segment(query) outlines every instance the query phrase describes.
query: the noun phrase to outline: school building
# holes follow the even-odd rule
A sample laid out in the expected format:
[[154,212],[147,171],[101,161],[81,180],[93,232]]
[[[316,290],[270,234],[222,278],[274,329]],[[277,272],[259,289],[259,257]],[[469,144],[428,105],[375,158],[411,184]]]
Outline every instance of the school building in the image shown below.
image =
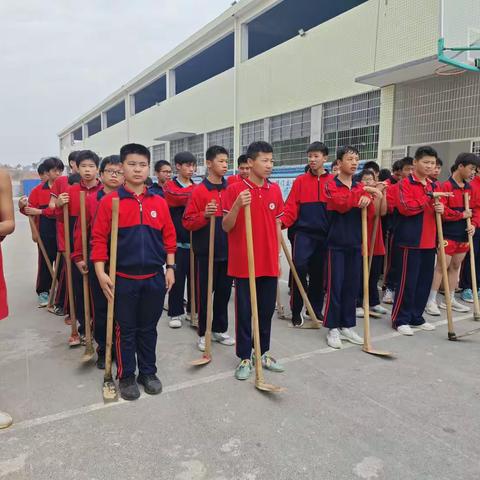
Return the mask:
[[444,65],[438,61],[437,46],[441,34],[442,0],[239,0],[217,18],[65,128],[59,133],[61,157],[65,160],[71,150],[90,148],[103,156],[118,152],[121,145],[128,142],[139,142],[151,148],[153,160],[172,159],[177,152],[188,149],[198,157],[200,174],[204,169],[204,152],[209,145],[218,144],[225,146],[231,153],[233,168],[237,156],[245,151],[250,142],[261,139],[272,143],[275,150],[276,176],[290,178],[298,175],[305,163],[307,145],[314,140],[324,140],[333,154],[338,146],[351,143],[360,150],[362,160],[377,159],[387,167],[422,144],[433,144],[448,166],[460,151],[480,152],[480,74],[472,72],[451,76],[439,76]]

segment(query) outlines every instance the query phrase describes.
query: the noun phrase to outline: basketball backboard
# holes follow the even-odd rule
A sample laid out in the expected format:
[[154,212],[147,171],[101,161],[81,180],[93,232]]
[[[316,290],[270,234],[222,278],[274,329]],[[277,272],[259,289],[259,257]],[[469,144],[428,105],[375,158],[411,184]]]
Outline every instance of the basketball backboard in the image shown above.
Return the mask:
[[441,0],[441,37],[438,43],[438,57],[441,62],[456,69],[474,71],[480,73],[480,0]]

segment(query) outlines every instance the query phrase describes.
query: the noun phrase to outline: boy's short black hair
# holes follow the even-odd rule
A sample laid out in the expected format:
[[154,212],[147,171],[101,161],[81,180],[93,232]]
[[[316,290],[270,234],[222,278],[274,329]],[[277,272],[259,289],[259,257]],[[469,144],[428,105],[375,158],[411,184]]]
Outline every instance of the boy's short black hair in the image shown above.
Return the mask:
[[438,154],[436,150],[433,147],[429,146],[420,146],[416,151],[414,159],[418,161],[427,156],[438,158]]
[[205,155],[205,159],[208,161],[211,161],[215,159],[217,155],[227,155],[227,157],[229,157],[229,153],[228,152],[224,147],[216,145],[215,145],[208,148]]
[[180,152],[175,155],[174,160],[175,165],[179,165],[190,164],[197,165],[197,161],[196,157],[190,152],[186,151],[184,152]]
[[460,153],[457,157],[454,163],[454,165],[457,169],[460,165],[464,166],[473,165],[477,168],[480,164],[478,156],[472,153],[463,152],[465,153]]
[[403,169],[404,166],[413,166],[413,158],[409,156],[407,156],[400,160],[401,166],[400,170]]
[[318,141],[311,143],[307,149],[307,154],[313,152],[319,152],[323,154],[324,156],[328,156],[329,154],[329,150],[327,146],[322,142]]
[[402,160],[396,160],[392,165],[392,172],[397,172],[402,170],[403,166]]
[[436,162],[436,166],[439,167],[443,167],[443,161],[438,157],[437,156]]
[[42,175],[46,173],[44,162],[42,162],[38,165],[37,170],[38,175]]
[[171,167],[171,163],[165,160],[158,160],[156,163],[155,161],[154,170],[156,173],[160,172],[160,171],[163,166],[167,166]]
[[76,151],[71,151],[68,156],[68,164],[70,167],[71,162],[76,162],[76,158],[81,151],[79,150],[74,150]]
[[150,177],[147,177],[146,181],[145,179],[145,186],[148,188],[152,186],[153,185],[153,181]]
[[143,156],[147,159],[149,165],[151,156],[149,149],[143,145],[135,143],[130,143],[122,146],[120,150],[120,161],[123,163],[129,154],[137,154]]
[[97,154],[94,152],[90,150],[85,150],[81,151],[76,155],[75,160],[77,167],[79,167],[82,161],[86,160],[90,160],[94,162],[97,167],[99,166],[100,160]]
[[63,162],[57,157],[49,157],[44,160],[43,160],[42,164],[44,169],[45,174],[46,173],[52,170],[58,170],[63,171],[64,167]]
[[240,166],[242,164],[248,164],[248,159],[246,155],[244,154],[243,154],[239,156],[237,160],[237,166]]
[[363,169],[371,170],[378,174],[380,170],[380,168],[377,162],[373,161],[368,161],[364,164]]
[[457,170],[458,166],[454,163],[450,168],[450,170],[451,174],[452,174]]
[[119,165],[121,164],[120,157],[119,155],[109,155],[111,156],[104,157],[101,162],[100,165],[99,172],[102,173],[104,172],[107,165]]
[[388,168],[384,168],[379,171],[379,175],[378,177],[381,182],[385,181],[391,178],[391,172]]
[[369,169],[363,169],[357,176],[358,181],[362,181],[364,177],[369,175],[373,177],[375,180],[375,173],[373,170]]
[[359,156],[360,154],[357,148],[352,146],[343,146],[338,149],[336,153],[336,159],[338,160],[342,160],[344,156],[348,153],[352,153],[357,155]]
[[257,158],[260,153],[273,153],[273,148],[271,144],[267,142],[263,141],[257,141],[252,143],[248,146],[248,148],[246,154],[247,158],[253,160]]

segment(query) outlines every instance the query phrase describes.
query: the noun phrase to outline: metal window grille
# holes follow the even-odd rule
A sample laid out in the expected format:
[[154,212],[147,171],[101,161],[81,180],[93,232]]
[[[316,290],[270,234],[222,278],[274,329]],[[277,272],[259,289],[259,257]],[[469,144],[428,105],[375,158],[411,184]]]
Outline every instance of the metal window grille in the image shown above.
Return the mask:
[[322,130],[324,136],[323,140],[330,150],[330,160],[334,160],[336,151],[340,146],[349,145],[356,147],[360,153],[360,159],[365,160],[377,159],[378,153],[378,145],[380,110],[380,89],[371,92],[326,103],[323,106]]
[[215,145],[221,146],[225,148],[229,153],[229,168],[233,168],[234,144],[234,128],[232,127],[227,128],[208,133],[207,139],[208,147]]
[[152,156],[152,160],[153,166],[157,161],[161,160],[165,160],[166,158],[166,145],[164,144],[158,144],[160,145],[156,145],[152,146],[151,150]]
[[390,149],[382,150],[381,163],[382,167],[388,168],[392,166],[395,161],[400,160],[406,156],[406,148],[396,148]]
[[185,150],[185,144],[184,139],[179,139],[181,140],[174,140],[170,141],[170,160],[173,161],[176,154],[181,152]]
[[241,153],[245,154],[249,145],[255,141],[264,140],[264,125],[265,123],[263,119],[246,123],[241,125]]
[[480,141],[475,141],[473,142],[472,143],[472,153],[477,154],[475,155],[480,155]]
[[274,152],[275,165],[296,165],[305,163],[306,151],[310,142],[311,128],[311,108],[296,111],[272,117],[270,121],[270,137]]
[[394,129],[394,145],[411,145],[478,137],[480,129],[480,77],[474,73],[467,73],[460,76],[438,77],[422,79],[397,85],[395,90]]
[[198,166],[204,166],[204,134],[192,136],[187,138],[187,150],[193,154],[196,157]]

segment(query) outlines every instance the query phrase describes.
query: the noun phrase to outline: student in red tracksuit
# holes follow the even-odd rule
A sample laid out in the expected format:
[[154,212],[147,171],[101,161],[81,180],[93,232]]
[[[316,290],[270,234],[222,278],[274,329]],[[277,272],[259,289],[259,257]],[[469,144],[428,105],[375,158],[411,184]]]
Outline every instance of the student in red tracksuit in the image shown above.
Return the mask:
[[[47,180],[33,189],[28,198],[28,206],[21,208],[23,214],[35,217],[35,223],[51,264],[58,268],[55,264],[57,251],[56,236],[56,218],[55,211],[49,208],[50,194],[51,188],[54,182],[63,170],[64,166],[60,159],[55,157],[51,157],[46,159],[42,162]],[[49,298],[49,291],[53,280],[42,253],[38,248],[38,265],[36,289],[38,297],[39,307],[43,307],[47,306]]]
[[232,184],[243,180],[248,178],[250,169],[246,155],[239,155],[237,162],[237,168],[238,172],[236,175],[232,175],[227,178],[227,182],[228,186]]
[[363,340],[353,329],[356,324],[356,302],[360,286],[362,269],[361,260],[362,227],[361,220],[361,208],[374,208],[372,196],[381,197],[381,192],[375,188],[364,185],[353,178],[358,167],[359,159],[359,152],[354,146],[344,146],[337,151],[338,174],[326,186],[327,209],[330,216],[330,223],[327,240],[328,253],[327,262],[327,286],[326,303],[324,315],[324,326],[328,328],[327,343],[332,348],[342,348],[342,339],[362,346]]
[[278,278],[280,273],[279,260],[281,227],[280,218],[283,214],[283,200],[279,185],[267,181],[273,169],[273,150],[271,145],[266,142],[254,142],[248,147],[247,154],[250,169],[249,178],[228,186],[223,206],[224,210],[223,228],[228,234],[228,274],[235,279],[236,333],[236,352],[240,361],[234,375],[239,381],[248,379],[252,370],[252,336],[251,311],[244,207],[249,204],[251,208],[256,283],[262,363],[265,369],[277,372],[284,372],[284,367],[269,354],[272,317],[275,309]]
[[[321,319],[324,299],[324,277],[326,250],[326,241],[329,224],[326,206],[325,186],[333,177],[323,167],[328,158],[328,149],[322,142],[314,142],[307,148],[308,168],[306,173],[296,178],[286,202],[282,223],[283,228],[295,228],[295,237],[292,247],[293,253],[292,257],[299,276],[317,317]],[[301,326],[304,320],[302,315],[303,301],[296,283],[292,282],[291,308],[292,312],[292,325]],[[309,280],[307,285],[307,275]]]
[[[92,310],[92,317],[94,324],[94,337],[97,343],[97,359],[96,364],[99,369],[105,369],[105,350],[106,332],[107,302],[98,282],[93,265],[89,259],[84,259],[83,255],[81,227],[80,221],[77,221],[74,230],[74,244],[72,256],[72,260],[76,265],[81,274],[88,275],[89,280]],[[96,214],[100,200],[106,195],[118,189],[123,183],[123,171],[119,155],[112,155],[104,158],[101,163],[99,168],[101,183],[101,187],[94,195],[89,195],[86,199],[86,217],[87,233],[88,251],[90,251],[90,237],[92,227]]]
[[412,327],[424,330],[434,330],[434,326],[424,320],[423,314],[428,298],[433,277],[436,249],[436,227],[435,212],[444,213],[444,206],[442,202],[435,206],[433,195],[435,188],[429,177],[435,166],[437,153],[431,146],[425,146],[417,149],[414,160],[414,170],[412,174],[400,182],[398,190],[399,197],[397,201],[398,221],[395,230],[395,244],[398,248],[400,253],[400,279],[392,312],[392,326],[400,333],[404,335],[414,335]]
[[[172,328],[178,328],[182,327],[182,320],[188,318],[190,311],[190,235],[187,229],[183,226],[182,221],[186,206],[190,198],[195,187],[195,184],[192,179],[197,163],[195,156],[189,152],[182,152],[175,155],[174,162],[177,172],[177,176],[165,184],[164,193],[176,231],[177,244],[176,261],[177,259],[176,279],[175,283],[169,295],[168,304],[168,314],[170,318],[169,325]],[[187,282],[187,315],[185,315],[184,301],[185,287]]]
[[[451,197],[446,197],[444,201],[445,207],[443,218],[443,232],[446,243],[445,250],[451,298],[452,310],[465,313],[471,311],[468,307],[457,301],[454,294],[457,284],[462,263],[469,249],[468,234],[473,235],[478,224],[478,214],[473,216],[473,209],[478,212],[475,203],[476,199],[472,195],[472,190],[468,181],[475,173],[479,158],[473,153],[460,153],[457,158],[453,167],[453,173],[449,179],[441,185],[441,191],[453,193]],[[430,293],[425,310],[429,315],[440,316],[436,298],[442,279],[442,269],[439,261],[437,263]],[[470,199],[470,209],[465,211],[464,194],[469,193]],[[467,218],[473,218],[470,232],[467,228]],[[440,308],[446,309],[446,304],[442,301]]]
[[[80,209],[80,191],[86,191],[86,199],[91,195],[96,195],[102,186],[97,177],[99,162],[99,157],[93,152],[89,150],[84,150],[77,155],[75,160],[77,165],[80,177],[80,182],[69,186],[66,192],[60,194],[57,199],[57,204],[60,209],[63,205],[68,204],[71,248],[73,249],[74,245],[74,231],[76,222],[79,221]],[[79,325],[79,337],[71,336],[69,339],[69,346],[75,346],[84,343],[85,322],[84,301],[82,275],[77,268],[72,268],[72,282],[75,306],[75,312]],[[64,229],[63,216],[57,220]]]
[[[144,145],[128,144],[121,147],[120,154],[126,183],[116,191],[107,195],[101,200],[93,227],[91,245],[91,259],[94,264],[99,283],[107,299],[113,299],[113,286],[106,271],[106,265],[108,261],[112,213],[112,198],[119,198],[119,217],[117,257],[117,270],[114,299],[116,330],[115,340],[117,371],[121,396],[126,400],[136,400],[140,395],[137,383],[143,384],[146,394],[159,394],[162,390],[162,384],[156,374],[157,323],[162,313],[165,294],[170,290],[174,282],[176,239],[174,226],[165,200],[161,196],[150,193],[144,183],[149,174],[150,152]],[[136,382],[135,375],[137,364],[139,374]]]
[[[358,180],[367,186],[375,187],[382,192],[382,197],[375,199],[374,203],[375,209],[369,208],[367,212],[368,233],[368,251],[370,255],[375,216],[379,217],[376,235],[374,241],[373,254],[369,276],[369,306],[372,311],[381,314],[385,314],[388,312],[380,303],[378,284],[382,270],[385,251],[381,218],[387,213],[386,187],[383,182],[376,182],[374,171],[364,169],[358,176]],[[356,316],[361,318],[364,316],[363,303],[363,277],[362,275],[361,286],[357,303]]]
[[196,295],[199,320],[198,327],[198,347],[200,351],[205,351],[205,341],[208,271],[209,239],[209,224],[211,216],[215,216],[214,269],[213,282],[214,297],[213,302],[213,314],[212,339],[224,345],[232,346],[236,342],[227,334],[228,326],[228,303],[231,295],[232,279],[227,273],[227,261],[228,257],[227,236],[222,227],[223,210],[222,201],[227,186],[224,176],[228,168],[228,151],[222,146],[212,146],[206,152],[206,164],[208,171],[208,176],[194,190],[191,198],[187,205],[183,218],[183,224],[186,229],[193,232],[193,247],[196,263]]

